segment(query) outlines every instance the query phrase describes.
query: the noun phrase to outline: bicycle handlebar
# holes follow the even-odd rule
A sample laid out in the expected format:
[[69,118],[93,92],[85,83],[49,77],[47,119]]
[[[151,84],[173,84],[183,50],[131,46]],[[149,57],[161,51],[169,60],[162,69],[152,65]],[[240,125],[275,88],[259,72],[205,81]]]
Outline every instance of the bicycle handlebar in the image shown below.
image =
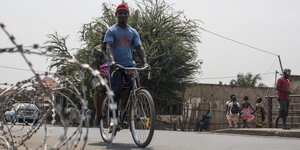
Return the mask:
[[151,71],[150,73],[151,68],[149,64],[149,66],[145,66],[141,68],[133,67],[125,67],[119,64],[114,64],[118,67],[126,70],[146,70],[147,68],[148,72],[148,79],[149,79],[153,78],[151,76]]
[[128,70],[147,70],[145,69],[150,70],[151,70],[150,66],[145,66],[141,68],[133,67],[125,67],[119,64],[114,64],[120,68]]

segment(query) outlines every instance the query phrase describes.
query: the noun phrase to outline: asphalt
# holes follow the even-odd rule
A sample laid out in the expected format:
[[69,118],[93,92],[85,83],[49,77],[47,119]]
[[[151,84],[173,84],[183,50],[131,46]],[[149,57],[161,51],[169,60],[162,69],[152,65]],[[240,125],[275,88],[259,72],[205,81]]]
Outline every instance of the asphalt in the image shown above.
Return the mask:
[[300,138],[300,129],[295,129],[285,130],[278,128],[233,128],[235,129],[229,128],[231,129],[224,129],[212,131],[210,132],[215,133],[219,133],[236,134],[247,135],[264,136],[274,136],[285,137],[289,137]]
[[[242,150],[299,150],[300,146],[300,138],[284,138],[273,136],[259,136],[237,135],[222,133],[198,132],[189,132],[173,131],[155,130],[153,138],[150,144],[144,149],[136,146],[132,138],[130,130],[124,129],[117,133],[117,135],[113,142],[109,144],[104,142],[103,141],[99,133],[99,128],[83,128],[81,138],[76,149],[95,150]],[[65,132],[64,128],[56,126],[54,127],[48,126],[47,130],[41,128],[29,139],[25,143],[26,147],[22,146],[18,147],[18,150],[39,149],[50,149],[59,144]],[[19,142],[23,136],[18,136],[27,132],[30,128],[30,126],[20,126],[16,125],[12,130],[12,133],[15,137],[14,142]],[[262,131],[275,130],[282,131],[282,129],[256,129],[249,128],[245,129],[227,129],[222,131],[230,130],[230,134],[234,132],[241,134],[241,131],[253,130],[257,131],[262,130]],[[61,147],[60,149],[70,149],[72,145],[77,142],[76,138],[72,138],[69,143]],[[69,127],[67,130],[67,137],[70,138],[77,129],[76,127]],[[47,140],[47,145],[42,146],[44,140]],[[86,143],[84,139],[85,135],[88,137]],[[295,132],[294,130],[290,130],[290,132]],[[299,133],[299,130],[295,131]],[[47,134],[47,139],[45,139]],[[0,149],[2,150],[0,144]]]

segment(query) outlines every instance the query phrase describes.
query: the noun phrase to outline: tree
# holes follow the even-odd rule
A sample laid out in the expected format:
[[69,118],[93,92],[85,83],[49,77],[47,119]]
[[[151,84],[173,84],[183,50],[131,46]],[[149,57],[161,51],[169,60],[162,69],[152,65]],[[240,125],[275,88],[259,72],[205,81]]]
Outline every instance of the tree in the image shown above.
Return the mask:
[[262,79],[260,75],[261,74],[252,75],[254,74],[248,73],[244,75],[243,73],[239,73],[236,80],[234,79],[230,81],[230,85],[235,86],[253,87],[266,87],[266,85],[262,83],[261,83],[257,85],[258,81],[260,81]]
[[[142,42],[147,54],[148,62],[154,69],[152,72],[152,80],[146,80],[147,74],[142,72],[141,75],[142,85],[150,91],[156,103],[160,110],[165,108],[165,106],[172,105],[177,101],[182,101],[186,85],[194,80],[194,74],[200,70],[201,62],[197,58],[196,44],[200,42],[199,37],[199,21],[188,19],[183,12],[175,10],[163,0],[144,0],[135,4],[137,4],[136,8],[129,6],[131,8],[131,12],[129,20],[129,24],[139,32]],[[91,21],[90,23],[84,24],[83,29],[81,32],[81,40],[85,43],[85,47],[77,52],[74,56],[82,62],[86,62],[90,53],[92,48],[100,44],[102,38],[108,27],[116,23],[116,19],[114,14],[115,6],[109,7],[104,2],[102,12],[103,10],[102,16]],[[138,64],[140,63],[140,59],[136,59]],[[85,74],[86,78],[87,78],[91,75]],[[70,72],[65,72],[70,75],[73,76]],[[63,67],[72,68],[66,65]],[[61,67],[58,71],[63,70]]]

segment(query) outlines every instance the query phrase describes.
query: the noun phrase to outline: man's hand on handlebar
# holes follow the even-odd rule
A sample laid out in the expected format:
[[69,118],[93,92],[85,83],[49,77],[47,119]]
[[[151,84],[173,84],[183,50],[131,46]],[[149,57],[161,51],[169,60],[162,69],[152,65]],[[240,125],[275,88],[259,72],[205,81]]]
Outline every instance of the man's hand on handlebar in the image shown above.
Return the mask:
[[118,67],[115,62],[116,61],[112,61],[110,64],[110,70],[114,71],[114,69],[115,71]]
[[144,67],[146,68],[150,68],[150,65],[148,63],[144,63]]

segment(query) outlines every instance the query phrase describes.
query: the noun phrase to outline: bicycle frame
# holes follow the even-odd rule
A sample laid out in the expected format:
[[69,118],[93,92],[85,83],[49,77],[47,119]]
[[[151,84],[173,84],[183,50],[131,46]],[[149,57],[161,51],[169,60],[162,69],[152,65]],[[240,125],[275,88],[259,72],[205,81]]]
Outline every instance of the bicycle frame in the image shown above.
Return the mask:
[[129,110],[133,100],[134,100],[136,96],[136,92],[141,89],[143,88],[139,87],[138,88],[137,81],[137,77],[138,79],[137,74],[138,74],[137,70],[144,70],[148,67],[139,68],[131,67],[124,67],[120,65],[116,64],[119,68],[126,70],[124,71],[129,70],[132,76],[132,84],[133,84],[132,88],[129,92],[129,94],[127,98],[128,99],[123,99],[126,100],[126,104],[124,110],[125,111],[120,111],[120,123],[124,123],[126,116]]
[[[139,80],[138,76],[137,71],[146,69],[150,66],[146,66],[142,68],[128,67],[124,67],[120,65],[116,64],[117,69],[123,69],[127,75],[131,75],[132,85],[131,85],[128,93],[126,93],[127,97],[125,98],[123,102],[119,103],[121,109],[118,109],[119,118],[119,125],[123,126],[124,125],[129,125],[130,131],[132,135],[133,139],[137,146],[144,148],[149,145],[152,139],[154,133],[155,125],[155,120],[156,116],[154,102],[152,97],[150,93],[146,89],[139,87]],[[113,139],[116,134],[116,127],[117,123],[112,126],[114,128],[109,128],[109,125],[103,126],[103,121],[109,123],[109,111],[109,107],[106,106],[102,108],[107,108],[107,110],[103,109],[103,113],[108,113],[100,121],[100,130],[102,138],[105,142],[110,143]],[[116,70],[111,73],[110,77],[112,77]],[[150,78],[150,72],[148,72],[148,78]],[[103,105],[106,105],[106,101],[104,101]],[[114,107],[114,111],[118,107]],[[120,126],[118,128],[120,131]]]

